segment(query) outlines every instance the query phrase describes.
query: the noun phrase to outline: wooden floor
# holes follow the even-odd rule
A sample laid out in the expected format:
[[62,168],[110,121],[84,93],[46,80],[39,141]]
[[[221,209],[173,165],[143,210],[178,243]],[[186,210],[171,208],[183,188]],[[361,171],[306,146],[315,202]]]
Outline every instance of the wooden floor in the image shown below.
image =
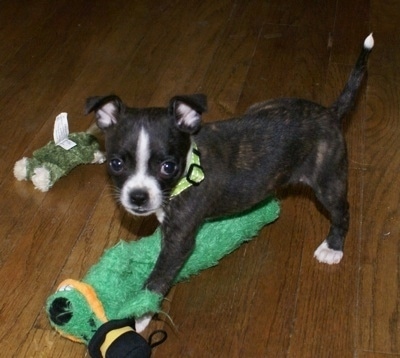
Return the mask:
[[326,234],[328,222],[307,192],[296,190],[296,196],[283,194],[281,217],[277,222],[265,228],[258,237],[227,257],[217,266],[184,283],[179,284],[171,291],[160,322],[152,323],[145,336],[155,327],[164,327],[169,335],[168,341],[154,350],[153,357],[331,357],[389,358],[400,356],[400,178],[400,33],[399,29],[400,1],[334,0],[202,1],[194,0],[96,1],[58,0],[18,1],[0,0],[0,188],[1,192],[0,235],[0,357],[85,357],[86,346],[63,339],[50,327],[44,309],[46,299],[64,278],[82,278],[104,251],[123,238],[131,240],[149,233],[152,222],[138,220],[124,213],[114,200],[104,165],[81,166],[62,179],[46,194],[35,190],[30,182],[17,182],[12,175],[14,162],[52,139],[54,117],[63,110],[69,113],[71,131],[83,131],[91,124],[92,118],[83,116],[84,99],[92,95],[116,93],[132,106],[165,105],[174,94],[205,92],[209,97],[208,121],[242,112],[253,102],[279,96],[299,96],[329,105],[341,90],[366,35],[373,30],[376,42],[369,64],[369,74],[346,128],[350,160],[349,197],[352,219],[343,261],[339,266],[330,267],[316,262],[312,254]]

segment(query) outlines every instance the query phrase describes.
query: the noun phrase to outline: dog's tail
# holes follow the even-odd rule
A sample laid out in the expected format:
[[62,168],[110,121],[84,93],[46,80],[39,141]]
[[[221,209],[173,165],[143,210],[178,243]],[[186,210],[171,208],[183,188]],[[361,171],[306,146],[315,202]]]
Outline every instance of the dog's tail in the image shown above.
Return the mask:
[[355,65],[343,90],[340,95],[330,108],[337,114],[338,119],[342,119],[345,114],[351,110],[354,104],[358,90],[360,86],[366,71],[367,63],[369,55],[374,45],[374,41],[373,37],[371,33],[365,40],[360,54]]

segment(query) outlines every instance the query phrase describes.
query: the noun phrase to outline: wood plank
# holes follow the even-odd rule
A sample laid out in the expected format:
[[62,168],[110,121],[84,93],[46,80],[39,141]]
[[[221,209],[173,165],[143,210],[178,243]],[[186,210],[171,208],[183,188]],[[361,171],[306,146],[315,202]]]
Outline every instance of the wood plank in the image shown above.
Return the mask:
[[398,356],[398,354],[397,353],[393,354],[387,353],[383,353],[367,351],[361,351],[358,353],[358,357],[363,358],[393,358]]
[[[169,63],[164,70],[159,79],[160,84],[154,90],[151,96],[151,104],[159,106],[167,104],[169,99],[178,94],[187,93],[196,93],[202,91],[204,79],[209,68],[218,54],[217,51],[221,46],[222,37],[226,30],[227,24],[235,9],[235,5],[228,1],[220,1],[213,4],[193,1],[190,7],[185,7],[186,11],[181,16],[189,22],[181,24],[181,29],[176,31],[182,35],[174,37],[177,43],[171,54]],[[196,21],[191,20],[191,15],[193,12],[197,13]]]
[[[364,136],[366,104],[365,97],[362,93],[366,86],[363,86],[355,109],[348,117],[345,123],[346,138],[348,144],[349,166],[349,179],[350,227],[346,243],[344,259],[338,267],[317,266],[309,265],[309,261],[305,261],[302,270],[298,294],[298,307],[291,345],[290,354],[294,356],[333,356],[350,357],[354,356],[358,337],[355,333],[358,327],[358,269],[360,262],[360,250],[362,210],[363,180],[362,176],[365,169],[364,161]],[[320,102],[328,105],[334,101],[343,87],[358,55],[363,40],[367,32],[365,28],[368,8],[363,13],[358,11],[361,4],[346,4],[338,3],[334,31],[333,43],[328,43],[331,50],[331,56],[327,74],[327,82]],[[347,66],[338,65],[338,62],[351,65]],[[353,18],[351,25],[347,18]],[[321,293],[321,298],[313,299]],[[349,26],[353,27],[352,31],[348,31]],[[360,37],[359,32],[365,32]],[[328,347],[335,347],[331,351]]]
[[[54,7],[51,1],[43,0],[30,4],[16,4],[6,1],[2,1],[1,6],[2,11],[0,15],[1,19],[0,46],[0,64],[4,65],[10,57],[14,55],[23,46],[32,40],[31,34],[50,20],[48,19],[51,18],[57,13],[58,7]],[[59,1],[59,7],[64,6],[66,2]]]
[[[54,286],[60,267],[67,259],[91,211],[92,202],[97,198],[98,194],[96,190],[88,190],[92,185],[87,181],[81,182],[78,175],[71,174],[70,178],[81,188],[75,191],[72,201],[61,202],[58,195],[48,195],[36,212],[29,225],[25,226],[20,221],[9,237],[19,241],[1,264],[0,271],[0,282],[2,289],[0,293],[2,297],[2,318],[4,322],[8,322],[8,326],[0,325],[0,334],[5,352],[12,352],[26,339],[26,335],[21,335],[21,331],[29,331],[38,314],[43,307],[46,297]],[[61,197],[67,198],[71,193],[71,186],[66,186],[59,190]],[[75,217],[74,213],[85,213]],[[80,200],[85,195],[86,200]]]
[[[0,85],[1,103],[5,104],[14,100],[15,105],[8,111],[0,123],[0,127],[4,136],[3,145],[0,149],[0,158],[4,158],[8,148],[12,143],[15,149],[11,154],[11,158],[5,164],[6,171],[0,174],[0,184],[6,173],[11,172],[13,163],[23,155],[31,155],[33,150],[42,146],[52,139],[53,124],[55,116],[62,111],[71,112],[71,108],[79,108],[79,116],[83,114],[83,101],[84,95],[80,94],[79,105],[74,102],[59,103],[67,90],[79,75],[82,69],[80,62],[80,55],[87,47],[95,28],[86,26],[78,26],[85,23],[85,13],[87,9],[79,4],[66,3],[58,5],[57,12],[32,33],[32,40],[23,44],[15,54],[4,64],[4,68],[8,68],[6,75],[1,78]],[[88,126],[83,123],[77,126],[70,124],[71,131],[85,130]],[[98,16],[100,21],[109,22],[110,18]],[[15,125],[16,119],[22,120],[20,126]],[[71,118],[76,121],[75,112],[73,112]],[[110,15],[112,10],[103,13]],[[102,31],[109,31],[106,26]],[[97,16],[96,10],[92,15]],[[73,24],[69,19],[74,18]],[[99,29],[98,34],[103,35]],[[33,66],[35,71],[30,70]]]
[[331,60],[336,63],[345,64],[352,66],[354,58],[358,56],[362,43],[362,41],[370,32],[375,30],[369,28],[370,0],[355,0],[351,1],[339,0],[337,4],[334,30],[333,31],[331,41],[333,42],[328,46],[332,46]]
[[289,97],[298,97],[317,101],[321,101],[321,87],[324,83],[329,56],[326,44],[329,32],[329,27],[321,34],[313,35],[296,27],[276,25],[266,25],[258,46],[259,50],[255,54],[252,65],[252,70],[247,81],[240,100],[238,111],[242,112],[250,105],[270,98]]
[[[300,356],[353,357],[356,340],[358,298],[357,288],[358,282],[358,270],[360,259],[359,251],[361,236],[360,229],[363,167],[361,161],[363,157],[363,129],[365,125],[365,100],[360,99],[357,107],[351,114],[346,125],[346,134],[349,152],[349,192],[348,197],[350,204],[350,227],[346,242],[344,258],[339,266],[329,266],[318,264],[306,256],[302,263],[297,294],[295,320],[292,330],[292,336],[289,353],[294,357]],[[347,78],[351,67],[330,64],[327,76],[328,81],[325,90],[325,95],[330,98],[336,97]],[[304,250],[311,252],[317,243],[313,243],[306,239]],[[304,226],[306,231],[311,224],[322,226],[317,217],[314,222]],[[321,238],[326,233],[322,229]]]
[[317,33],[327,28],[333,28],[336,9],[336,2],[332,1],[318,2],[311,0],[307,0],[300,2],[292,0],[288,0],[283,2],[278,0],[272,0],[267,3],[267,13],[265,17],[266,24],[288,25],[294,27],[305,29],[309,31]]
[[399,34],[393,31],[396,15],[400,9],[399,4],[393,2],[384,4],[374,1],[371,5],[371,26],[374,30],[376,39],[376,47],[370,63],[368,95],[368,117],[366,129],[366,152],[365,161],[368,166],[364,176],[365,185],[363,230],[365,237],[362,248],[362,258],[360,308],[360,345],[363,350],[399,354],[400,349],[399,300],[399,293],[400,282],[399,278],[400,264],[399,258],[400,248],[398,238],[399,230],[398,219],[400,193],[396,175],[400,164],[398,154],[398,138],[400,129],[398,121],[399,101],[399,77],[397,64],[400,57],[399,47],[392,45],[399,41]]
[[[199,86],[199,91],[206,91],[208,96],[209,108],[209,113],[204,116],[206,121],[231,117],[237,113],[236,108],[243,90],[243,85],[245,81],[249,70],[252,65],[254,54],[260,38],[265,20],[264,16],[266,13],[266,4],[258,1],[250,1],[244,2],[242,1],[237,3],[233,10],[226,28],[221,35],[221,39],[212,62],[209,66],[203,82]],[[259,14],[255,18],[254,14]]]
[[85,351],[86,349],[85,345],[75,343],[75,345],[71,347],[71,342],[65,339],[59,342],[59,336],[54,330],[52,331],[33,328],[29,333],[29,334],[22,346],[18,347],[14,356],[19,357],[46,358],[44,357],[61,358],[65,357],[78,358],[86,357]]

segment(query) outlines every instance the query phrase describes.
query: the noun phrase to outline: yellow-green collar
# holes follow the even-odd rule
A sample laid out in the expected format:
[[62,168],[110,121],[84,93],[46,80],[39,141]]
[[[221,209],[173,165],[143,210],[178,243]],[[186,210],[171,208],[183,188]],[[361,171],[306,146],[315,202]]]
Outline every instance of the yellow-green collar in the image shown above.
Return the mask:
[[195,143],[193,143],[191,151],[189,166],[186,174],[177,184],[171,193],[170,198],[172,198],[178,195],[185,190],[193,185],[197,186],[203,181],[205,177],[203,169],[200,163],[200,153]]

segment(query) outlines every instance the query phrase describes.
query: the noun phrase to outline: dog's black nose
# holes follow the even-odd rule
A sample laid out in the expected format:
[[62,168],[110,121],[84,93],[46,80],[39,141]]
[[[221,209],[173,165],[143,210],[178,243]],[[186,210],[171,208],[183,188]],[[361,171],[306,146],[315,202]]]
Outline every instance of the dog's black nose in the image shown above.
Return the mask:
[[147,191],[143,190],[135,190],[130,193],[130,199],[132,204],[136,206],[141,206],[145,204],[148,200],[149,199],[149,195]]

